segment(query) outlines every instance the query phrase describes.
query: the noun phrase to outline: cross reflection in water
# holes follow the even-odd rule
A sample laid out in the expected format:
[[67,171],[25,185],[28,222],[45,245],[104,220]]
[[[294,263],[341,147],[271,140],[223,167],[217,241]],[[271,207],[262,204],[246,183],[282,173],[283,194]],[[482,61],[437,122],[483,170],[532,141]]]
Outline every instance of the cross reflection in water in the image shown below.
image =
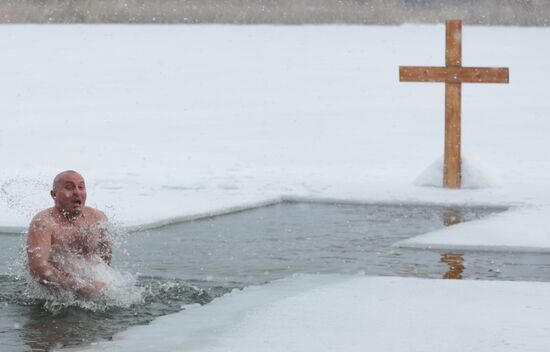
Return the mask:
[[[464,270],[464,254],[462,253],[446,252],[448,253],[442,253],[440,261],[447,264],[449,268],[449,270],[443,274],[443,279],[463,279],[462,274]],[[462,215],[459,209],[450,208],[446,210],[443,214],[443,222],[445,226],[451,226],[460,223],[462,220]]]

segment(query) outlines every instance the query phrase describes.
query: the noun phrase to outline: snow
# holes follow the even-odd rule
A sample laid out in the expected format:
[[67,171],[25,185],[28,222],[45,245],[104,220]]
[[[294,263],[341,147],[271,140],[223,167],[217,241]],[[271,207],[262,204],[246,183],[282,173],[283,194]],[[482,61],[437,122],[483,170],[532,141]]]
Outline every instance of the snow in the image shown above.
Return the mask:
[[530,252],[535,253],[550,253],[550,248],[548,240],[548,233],[547,220],[550,216],[550,206],[541,207],[521,208],[506,212],[471,223],[460,223],[444,229],[435,231],[396,243],[396,247],[442,249],[467,250],[502,251]]
[[[0,88],[6,103],[0,107],[3,120],[0,130],[1,165],[0,176],[0,225],[23,230],[35,211],[52,204],[47,191],[54,174],[68,168],[79,170],[88,181],[89,203],[102,209],[124,225],[131,226],[208,213],[289,197],[343,199],[366,202],[546,205],[550,197],[550,183],[545,174],[550,168],[546,133],[548,104],[540,75],[547,66],[546,47],[540,47],[550,33],[547,28],[464,27],[463,63],[469,66],[510,66],[511,84],[465,84],[463,91],[463,153],[473,164],[474,189],[455,191],[415,185],[415,180],[443,153],[443,83],[398,83],[398,65],[444,65],[444,26],[361,27],[357,26],[50,26],[12,25],[3,27],[0,43],[8,49],[4,54]],[[486,180],[475,175],[482,165],[480,174],[492,176]]]
[[[0,231],[23,231],[35,212],[52,204],[47,191],[54,175],[65,168],[82,172],[88,184],[88,204],[104,210],[113,220],[127,227],[152,226],[291,199],[335,200],[413,204],[488,205],[511,206],[511,211],[479,221],[457,225],[396,244],[400,246],[496,250],[549,251],[550,237],[544,229],[550,211],[549,102],[544,83],[550,52],[550,28],[463,27],[463,65],[468,66],[510,67],[510,84],[464,84],[462,92],[464,190],[449,190],[439,187],[443,146],[443,84],[433,83],[398,83],[399,65],[443,66],[445,26],[178,26],[8,25],[0,31],[2,54],[0,89],[4,104],[0,104]],[[218,340],[203,348],[217,350],[243,349],[306,350],[351,350],[374,346],[389,350],[521,350],[540,350],[549,344],[541,330],[549,325],[546,283],[452,282],[394,278],[354,278],[335,283],[320,277],[322,285],[313,289],[304,278],[290,280],[294,296],[278,295],[282,282],[234,293],[204,307],[195,307],[121,334],[115,343],[140,348],[138,337],[146,333],[167,351],[186,343],[179,333],[169,337],[161,329],[183,329],[218,309],[237,309],[220,315],[220,319],[235,319],[215,325],[205,322],[205,336],[223,330]],[[266,299],[254,307],[244,305],[254,292]]]
[[550,324],[550,306],[547,301],[550,290],[550,283],[435,280],[388,277],[352,277],[298,276],[278,281],[266,286],[252,287],[226,295],[205,306],[190,306],[181,313],[159,318],[146,327],[134,327],[119,335],[111,342],[96,343],[82,351],[299,351],[411,351],[443,350],[448,351],[544,351],[548,345],[547,329]]
[[[474,158],[466,157],[462,156],[461,169],[462,169],[461,186],[462,189],[477,189],[495,187],[500,187],[502,182],[498,176],[494,174],[491,167],[487,165],[487,162],[483,162]],[[444,160],[442,155],[440,158],[423,171],[415,181],[415,185],[422,186],[441,187],[443,176],[443,166]]]

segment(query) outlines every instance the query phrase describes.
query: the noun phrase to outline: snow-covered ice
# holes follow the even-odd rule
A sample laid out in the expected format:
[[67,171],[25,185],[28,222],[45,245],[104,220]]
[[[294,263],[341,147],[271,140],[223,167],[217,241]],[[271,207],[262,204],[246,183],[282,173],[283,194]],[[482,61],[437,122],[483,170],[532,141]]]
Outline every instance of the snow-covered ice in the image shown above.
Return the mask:
[[397,247],[443,249],[466,250],[507,251],[545,253],[550,253],[549,240],[550,235],[547,220],[550,216],[550,207],[521,208],[506,212],[470,223],[457,224],[450,227],[435,231],[396,243]]
[[420,352],[438,350],[451,351],[544,351],[548,345],[547,331],[550,324],[549,283],[505,282],[438,280],[386,277],[353,277],[297,276],[259,287],[250,287],[224,296],[205,306],[191,306],[180,313],[159,318],[149,326],[135,327],[119,335],[111,342],[99,343],[83,351],[284,351],[416,351]]
[[[546,66],[547,47],[537,45],[550,35],[547,28],[464,27],[464,65],[510,66],[510,85],[463,85],[463,120],[464,190],[458,192],[438,188],[443,134],[443,84],[398,83],[398,65],[443,65],[444,26],[359,27],[353,26],[315,26],[293,27],[244,26],[4,26],[0,41],[8,49],[4,56],[2,90],[7,104],[2,105],[3,124],[0,130],[1,163],[0,224],[5,231],[22,231],[35,211],[51,204],[47,191],[52,175],[65,168],[79,169],[87,179],[90,192],[89,203],[101,208],[127,226],[159,223],[263,204],[286,196],[408,203],[547,205],[550,194],[546,137],[548,104],[540,77]],[[496,230],[490,238],[500,238]]]
[[128,227],[274,200],[284,196],[343,199],[370,202],[524,205],[548,205],[550,192],[547,127],[549,106],[543,83],[549,48],[538,45],[550,36],[548,28],[463,27],[463,65],[510,67],[510,84],[463,84],[463,150],[467,190],[455,191],[417,184],[422,174],[443,155],[443,83],[399,83],[398,65],[444,65],[444,26],[171,26],[46,26],[16,25],[3,27],[0,43],[4,47],[1,88],[5,102],[0,108],[3,117],[0,129],[0,186],[0,225],[24,229],[35,210],[51,205],[47,189],[55,172],[68,168],[79,170],[88,180],[89,205],[96,205]]
[[[0,104],[0,226],[5,231],[23,231],[35,211],[51,205],[47,189],[56,172],[75,168],[88,180],[88,204],[106,211],[116,221],[130,227],[162,223],[269,203],[287,197],[373,202],[511,206],[511,211],[484,220],[458,225],[397,244],[417,247],[549,251],[550,240],[545,223],[550,211],[550,138],[550,103],[545,85],[550,51],[550,28],[478,27],[463,26],[463,65],[510,67],[510,85],[465,84],[462,91],[463,111],[462,120],[465,190],[446,190],[438,186],[443,148],[443,84],[398,83],[398,65],[444,65],[444,26],[137,26],[54,26],[8,25],[0,31],[2,54],[0,89],[4,104]],[[206,349],[289,349],[294,340],[301,350],[345,342],[344,351],[376,346],[389,350],[453,350],[449,343],[459,341],[460,350],[543,350],[550,342],[545,334],[549,307],[541,297],[549,296],[546,283],[450,282],[392,278],[353,278],[311,290],[303,277],[292,282],[299,295],[277,297],[279,283],[235,293],[205,307],[196,307],[119,335],[115,343],[138,347],[138,335],[148,334],[168,349],[185,342],[176,335],[172,341],[156,327],[186,328],[186,319],[208,314],[227,302],[246,302],[256,289],[263,296],[277,299],[243,311],[239,321],[220,328],[224,333]],[[273,344],[269,334],[270,330],[285,338]]]

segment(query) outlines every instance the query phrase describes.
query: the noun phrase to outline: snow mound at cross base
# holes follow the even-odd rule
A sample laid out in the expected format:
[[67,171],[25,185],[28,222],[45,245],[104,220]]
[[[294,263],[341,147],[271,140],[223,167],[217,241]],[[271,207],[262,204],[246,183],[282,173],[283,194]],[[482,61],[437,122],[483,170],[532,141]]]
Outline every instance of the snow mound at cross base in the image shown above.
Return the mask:
[[[462,157],[462,173],[461,188],[470,189],[478,189],[496,187],[501,186],[502,182],[495,172],[485,163],[478,159],[470,157]],[[443,158],[442,156],[423,171],[415,181],[414,184],[418,186],[438,187],[442,187],[443,179]]]

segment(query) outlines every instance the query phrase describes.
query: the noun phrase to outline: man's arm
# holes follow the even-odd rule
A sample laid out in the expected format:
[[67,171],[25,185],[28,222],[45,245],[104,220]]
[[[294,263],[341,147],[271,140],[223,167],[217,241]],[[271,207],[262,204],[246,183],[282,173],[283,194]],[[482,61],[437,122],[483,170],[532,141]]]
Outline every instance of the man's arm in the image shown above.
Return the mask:
[[97,250],[99,255],[104,262],[110,266],[112,258],[112,244],[109,238],[108,220],[106,216],[103,212],[97,210],[98,222],[100,225],[100,233],[98,243],[98,248]]
[[48,260],[51,253],[51,239],[52,233],[45,224],[43,220],[34,218],[30,225],[27,240],[27,251],[29,267],[31,273],[40,283],[47,284],[57,284],[65,288],[75,288],[76,283],[68,277],[68,274],[64,273],[51,265]]
[[27,251],[29,267],[31,275],[44,285],[56,285],[66,289],[70,289],[84,295],[90,295],[95,293],[100,287],[96,288],[95,285],[88,285],[80,283],[75,280],[67,273],[61,271],[50,264],[48,260],[51,253],[51,243],[52,231],[45,223],[46,220],[34,218],[29,227],[27,242]]
[[112,255],[112,247],[111,243],[106,236],[102,234],[100,240],[98,244],[98,251],[101,258],[106,264],[110,266],[111,265]]

